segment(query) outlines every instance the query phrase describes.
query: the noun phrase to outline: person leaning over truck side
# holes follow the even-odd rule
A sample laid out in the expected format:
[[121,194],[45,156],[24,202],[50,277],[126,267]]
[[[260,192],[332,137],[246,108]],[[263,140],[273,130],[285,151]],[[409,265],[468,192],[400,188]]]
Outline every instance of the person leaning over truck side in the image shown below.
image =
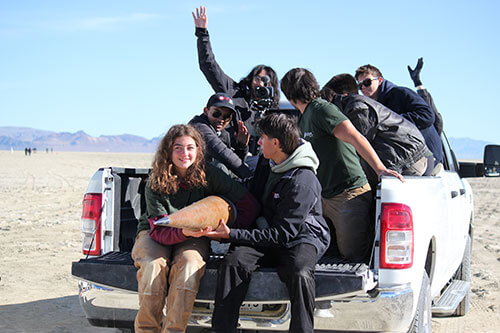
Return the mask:
[[[205,261],[209,254],[209,240],[198,231],[156,226],[152,224],[157,220],[209,195],[219,195],[235,203],[238,212],[234,227],[248,227],[253,221],[259,208],[258,202],[249,194],[245,188],[216,167],[205,164],[203,151],[204,143],[198,131],[190,125],[175,125],[169,130],[160,143],[153,162],[152,169],[145,189],[146,205],[146,218],[141,218],[138,225],[138,232],[132,252],[133,263],[138,269],[137,276],[139,300],[139,310],[135,319],[135,332],[158,332],[185,331],[205,267]],[[165,297],[167,297],[166,314],[161,327]],[[169,287],[167,294],[167,274]]]
[[224,93],[216,93],[210,97],[202,114],[194,117],[189,123],[197,129],[203,137],[207,147],[206,154],[206,160],[221,168],[227,173],[231,175],[235,175],[242,179],[246,179],[252,176],[252,173],[244,161],[248,150],[249,134],[243,122],[238,122],[238,131],[234,136],[234,142],[232,145],[231,135],[225,129],[231,120],[236,110],[233,101],[229,95]]
[[417,62],[415,69],[411,69],[409,65],[407,67],[411,78],[414,83],[418,95],[424,99],[429,106],[434,110],[435,116],[434,126],[438,134],[441,135],[443,128],[443,122],[442,115],[438,112],[432,97],[430,93],[423,85],[420,78],[420,73],[423,67],[423,59],[424,58],[420,57]]
[[299,125],[303,138],[311,142],[312,146],[319,158],[318,178],[322,186],[323,215],[332,222],[335,228],[337,244],[341,255],[351,261],[363,261],[367,260],[371,247],[370,212],[372,201],[372,194],[366,177],[362,169],[356,151],[366,161],[379,177],[383,175],[394,176],[402,180],[402,176],[395,171],[386,168],[364,136],[359,133],[345,115],[334,105],[319,97],[319,86],[313,74],[305,68],[295,68],[286,73],[281,82],[281,89],[292,105],[300,111]]
[[259,140],[263,157],[269,160],[270,171],[265,177],[253,180],[265,184],[263,195],[259,198],[263,206],[262,216],[257,221],[258,228],[249,230],[228,228],[223,220],[215,231],[208,231],[206,235],[212,237],[228,238],[232,243],[231,247],[220,267],[218,273],[216,295],[212,323],[212,329],[216,332],[236,332],[240,306],[244,300],[253,272],[260,266],[276,267],[279,278],[287,287],[291,304],[291,313],[290,332],[313,332],[314,324],[315,277],[314,276],[315,264],[328,247],[330,236],[327,223],[322,216],[321,203],[321,187],[315,175],[319,162],[309,142],[300,139],[296,120],[284,114],[272,113],[259,120],[258,126],[262,134]]
[[[349,119],[357,130],[367,138],[384,165],[404,175],[415,176],[430,175],[434,165],[432,154],[425,144],[425,140],[420,132],[413,123],[373,99],[358,94],[358,84],[352,75],[346,73],[333,76],[324,86],[321,91],[322,98],[336,105]],[[363,159],[362,166],[372,188],[378,183],[378,177]]]
[[431,108],[419,95],[409,88],[397,86],[383,77],[379,69],[372,65],[368,64],[358,68],[355,73],[355,77],[363,94],[375,100],[414,123],[421,132],[425,140],[426,144],[433,154],[435,161],[435,166],[442,162],[444,157],[442,143],[438,134],[434,126],[435,114]]
[[[192,13],[196,30],[199,66],[205,77],[215,92],[223,92],[228,94],[233,98],[237,111],[231,125],[230,132],[237,130],[239,120],[243,121],[251,136],[249,146],[250,154],[257,155],[257,135],[255,129],[255,122],[259,116],[259,100],[268,102],[271,109],[278,109],[280,97],[278,85],[278,78],[276,73],[270,66],[264,65],[256,65],[245,78],[237,82],[224,73],[217,62],[213,53],[207,27],[208,20],[205,7],[201,6],[200,8],[196,8],[196,13]],[[266,87],[264,86],[273,87],[273,95],[268,98],[262,99],[255,94],[256,87]]]

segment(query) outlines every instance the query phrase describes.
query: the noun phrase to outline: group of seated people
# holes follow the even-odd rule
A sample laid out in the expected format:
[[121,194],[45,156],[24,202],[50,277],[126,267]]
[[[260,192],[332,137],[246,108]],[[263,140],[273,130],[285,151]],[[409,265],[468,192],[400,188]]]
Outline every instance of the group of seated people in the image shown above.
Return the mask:
[[[293,68],[283,76],[278,87],[278,78],[271,66],[257,65],[241,82],[236,82],[224,73],[215,60],[208,35],[206,9],[201,6],[194,14],[200,68],[216,93],[210,97],[201,114],[191,119],[187,125],[174,125],[159,144],[146,187],[146,212],[140,220],[132,255],[136,267],[140,307],[135,322],[136,332],[182,332],[186,329],[210,250],[210,239],[231,243],[230,248],[219,268],[212,328],[213,332],[235,332],[238,325],[239,309],[245,298],[253,272],[261,266],[273,266],[289,291],[291,310],[290,332],[313,332],[315,288],[314,271],[318,259],[329,250],[348,261],[357,263],[368,262],[373,244],[373,227],[370,215],[373,205],[373,192],[381,176],[392,176],[404,181],[403,175],[412,176],[432,175],[438,172],[443,155],[439,134],[442,128],[442,120],[435,108],[429,93],[422,86],[419,76],[423,63],[420,58],[415,69],[408,68],[419,94],[385,80],[379,70],[371,65],[360,66],[353,76],[349,74],[335,75],[321,90],[313,74],[305,68]],[[218,227],[195,230],[154,225],[156,221],[210,195],[221,196],[235,204],[238,218],[229,225],[221,219]],[[278,111],[280,89],[300,116],[294,117]],[[268,95],[258,93],[258,87],[267,88]]]

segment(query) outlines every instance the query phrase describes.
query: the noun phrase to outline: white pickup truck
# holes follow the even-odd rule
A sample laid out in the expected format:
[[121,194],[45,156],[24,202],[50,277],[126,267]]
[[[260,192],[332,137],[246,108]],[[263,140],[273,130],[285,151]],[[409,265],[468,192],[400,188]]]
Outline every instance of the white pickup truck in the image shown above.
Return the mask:
[[[473,197],[470,184],[459,176],[459,166],[444,133],[442,137],[445,154],[444,168],[436,176],[422,177],[407,177],[404,183],[394,178],[382,178],[376,193],[376,207],[373,222],[375,237],[370,263],[343,262],[327,253],[316,266],[316,292],[315,329],[321,330],[413,332],[427,332],[431,330],[431,315],[464,315],[469,308],[471,244],[473,233]],[[72,274],[79,280],[80,302],[89,322],[94,326],[116,327],[131,330],[138,306],[136,271],[130,256],[134,241],[138,219],[145,209],[144,186],[149,170],[106,167],[98,170],[90,180],[83,202],[82,229],[84,258],[72,264]],[[290,307],[286,289],[273,269],[261,269],[254,274],[245,303],[240,312],[239,329],[288,331],[290,319]],[[214,253],[208,263],[189,323],[189,327],[210,327],[215,290],[217,265],[223,254]]]

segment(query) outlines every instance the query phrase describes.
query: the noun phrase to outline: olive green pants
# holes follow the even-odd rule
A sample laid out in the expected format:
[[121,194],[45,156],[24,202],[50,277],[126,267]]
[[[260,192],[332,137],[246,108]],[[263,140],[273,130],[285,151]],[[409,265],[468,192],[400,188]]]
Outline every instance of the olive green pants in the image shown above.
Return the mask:
[[370,215],[370,210],[373,201],[369,183],[363,186],[345,191],[331,198],[322,198],[323,216],[335,226],[335,235],[332,235],[332,241],[335,239],[341,255],[348,260],[358,262],[363,262],[368,258],[371,248],[371,238],[372,232],[370,229],[372,225]]

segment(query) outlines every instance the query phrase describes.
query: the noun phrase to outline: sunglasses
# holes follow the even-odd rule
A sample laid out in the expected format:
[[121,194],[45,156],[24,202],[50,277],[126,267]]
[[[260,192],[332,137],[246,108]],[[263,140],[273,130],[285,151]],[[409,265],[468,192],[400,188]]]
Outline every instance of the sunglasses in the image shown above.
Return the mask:
[[359,89],[363,88],[362,87],[362,86],[369,87],[371,86],[373,80],[378,80],[378,77],[373,77],[375,78],[367,78],[362,81],[358,84]]
[[232,113],[227,114],[223,116],[222,112],[219,110],[217,109],[213,111],[212,115],[214,118],[221,119],[226,122],[230,120],[232,116]]

